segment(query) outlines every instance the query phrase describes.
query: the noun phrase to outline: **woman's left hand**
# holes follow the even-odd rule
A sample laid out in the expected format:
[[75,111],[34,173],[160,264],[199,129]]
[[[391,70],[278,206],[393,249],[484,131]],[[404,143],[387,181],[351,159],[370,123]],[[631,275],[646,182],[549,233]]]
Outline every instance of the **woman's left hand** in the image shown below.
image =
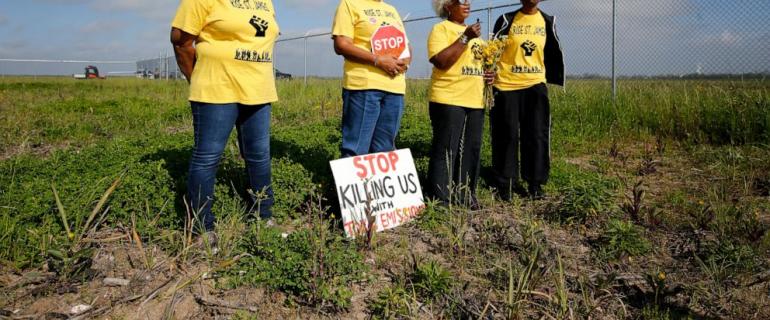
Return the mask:
[[409,68],[409,66],[411,62],[411,58],[407,58],[403,59],[399,59],[399,62],[403,63],[403,65],[402,69],[400,73],[406,73]]
[[492,83],[493,85],[496,75],[497,74],[493,71],[486,71],[483,76],[485,84],[491,85]]

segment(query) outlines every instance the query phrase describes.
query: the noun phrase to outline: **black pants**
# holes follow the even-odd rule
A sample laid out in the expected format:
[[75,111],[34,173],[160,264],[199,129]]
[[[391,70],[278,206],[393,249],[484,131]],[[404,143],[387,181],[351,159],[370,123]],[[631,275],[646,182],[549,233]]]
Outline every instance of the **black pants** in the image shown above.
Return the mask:
[[541,185],[546,183],[549,177],[550,165],[550,107],[547,86],[542,83],[526,89],[511,91],[496,91],[495,100],[495,105],[491,110],[489,115],[491,136],[493,181],[501,192],[511,191],[518,182],[519,176],[519,143],[521,139],[521,178],[531,185]]
[[428,180],[427,193],[432,197],[445,203],[471,204],[476,201],[475,196],[476,186],[479,174],[480,156],[484,119],[484,110],[460,107],[430,102],[429,111],[433,132],[428,173]]

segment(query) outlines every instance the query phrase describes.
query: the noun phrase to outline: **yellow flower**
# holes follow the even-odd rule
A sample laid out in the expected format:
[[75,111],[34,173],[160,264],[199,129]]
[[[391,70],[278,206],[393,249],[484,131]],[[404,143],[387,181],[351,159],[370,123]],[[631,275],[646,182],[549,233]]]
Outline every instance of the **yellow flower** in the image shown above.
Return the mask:
[[666,279],[666,275],[665,272],[659,272],[658,274],[658,278],[660,281],[664,281]]

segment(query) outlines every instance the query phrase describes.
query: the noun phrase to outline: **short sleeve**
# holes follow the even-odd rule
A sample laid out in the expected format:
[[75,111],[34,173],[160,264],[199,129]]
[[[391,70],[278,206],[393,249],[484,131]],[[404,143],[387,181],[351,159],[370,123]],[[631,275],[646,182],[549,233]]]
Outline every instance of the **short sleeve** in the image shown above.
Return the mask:
[[182,0],[178,8],[175,16],[172,22],[172,26],[193,35],[199,35],[203,28],[211,7],[209,0]]
[[339,5],[337,9],[333,23],[332,31],[332,35],[337,36],[345,36],[350,38],[354,38],[354,20],[352,11],[349,4],[347,0],[342,0]]
[[451,44],[448,40],[446,28],[440,23],[434,26],[429,34],[427,47],[428,49],[428,58],[431,59],[445,49]]

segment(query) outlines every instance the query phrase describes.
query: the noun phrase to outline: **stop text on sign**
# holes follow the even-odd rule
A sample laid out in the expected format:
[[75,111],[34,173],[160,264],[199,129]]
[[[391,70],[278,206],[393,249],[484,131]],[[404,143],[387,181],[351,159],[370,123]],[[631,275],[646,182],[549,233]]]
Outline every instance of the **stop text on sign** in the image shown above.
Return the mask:
[[370,154],[362,156],[357,156],[353,158],[353,165],[356,169],[356,175],[361,179],[380,173],[387,173],[390,171],[396,170],[396,164],[399,158],[398,154],[395,152],[387,152],[389,153]]
[[407,45],[407,39],[405,33],[394,26],[389,25],[387,26],[383,26],[376,30],[372,36],[371,41],[372,52],[377,55],[388,55],[399,58],[406,49]]
[[405,38],[402,36],[396,36],[398,37],[393,37],[382,39],[377,40],[373,40],[373,47],[375,51],[389,50],[401,48],[405,42]]

